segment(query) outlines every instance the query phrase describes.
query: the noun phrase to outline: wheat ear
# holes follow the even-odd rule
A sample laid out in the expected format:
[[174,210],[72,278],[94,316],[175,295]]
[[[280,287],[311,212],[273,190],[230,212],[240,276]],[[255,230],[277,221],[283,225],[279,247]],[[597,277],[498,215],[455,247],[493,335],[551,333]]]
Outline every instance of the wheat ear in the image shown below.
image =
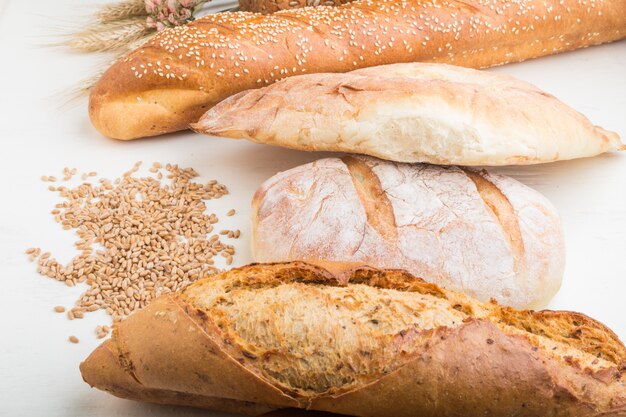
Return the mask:
[[144,18],[130,18],[114,22],[98,24],[74,34],[62,43],[74,50],[84,52],[96,52],[120,50],[126,49],[127,45],[141,39],[151,33],[155,32],[154,30],[146,27]]
[[105,23],[111,22],[132,17],[147,16],[145,5],[145,0],[128,0],[103,6],[101,10],[97,12],[95,16],[100,22]]

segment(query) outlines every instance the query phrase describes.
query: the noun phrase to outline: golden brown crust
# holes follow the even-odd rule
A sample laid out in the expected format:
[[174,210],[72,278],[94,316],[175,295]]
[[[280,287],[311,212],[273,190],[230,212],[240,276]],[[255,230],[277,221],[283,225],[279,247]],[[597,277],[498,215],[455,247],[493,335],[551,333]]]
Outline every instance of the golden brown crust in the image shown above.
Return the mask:
[[433,2],[422,0],[362,0],[337,7],[317,7],[284,11],[268,15],[245,13],[222,13],[201,18],[187,26],[161,32],[152,40],[111,67],[91,92],[89,111],[93,124],[104,135],[120,139],[130,139],[180,130],[198,119],[203,110],[236,93],[269,84],[285,77],[303,73],[344,72],[359,68],[399,62],[441,62],[477,68],[503,64],[621,39],[626,35],[626,0],[531,0],[516,2],[502,0]]
[[263,417],[341,417],[341,415],[335,413],[331,413],[315,411],[308,411],[300,409],[279,409],[281,410],[276,410],[262,416]]
[[203,408],[230,413],[254,416],[264,414],[274,409],[262,404],[223,398],[219,398],[169,390],[156,389],[146,386],[135,379],[126,367],[120,361],[120,355],[116,345],[109,340],[97,348],[90,356],[90,360],[82,363],[80,368],[83,375],[88,375],[90,379],[90,384],[118,397],[128,399],[145,402]]
[[[298,262],[285,264],[252,265],[232,270],[197,283],[181,295],[164,296],[119,324],[112,338],[97,349],[80,367],[86,382],[122,397],[155,402],[181,403],[213,409],[236,411],[254,415],[269,409],[296,407],[360,416],[485,416],[584,416],[617,415],[626,412],[626,383],[620,363],[626,358],[626,349],[612,333],[598,323],[582,315],[563,312],[538,313],[504,310],[496,304],[480,304],[461,294],[443,290],[401,271],[384,271],[366,267],[336,266],[339,277],[320,267]],[[231,291],[245,287],[252,291],[271,290],[282,285],[293,285],[297,288],[324,286],[359,289],[363,285],[372,288],[429,294],[452,305],[469,317],[462,323],[452,327],[441,327],[421,332],[404,332],[398,335],[398,342],[419,347],[389,373],[372,375],[365,384],[347,386],[323,393],[289,389],[289,394],[264,373],[262,365],[266,358],[236,353],[240,340],[224,339],[226,327],[217,327],[211,313],[199,308],[200,296],[215,288]],[[584,343],[577,345],[582,351],[561,342],[553,342],[564,351],[555,353],[545,349],[538,338],[549,339],[523,330],[510,317],[516,314],[531,322],[541,316],[561,316],[583,321],[593,333],[588,336],[609,344],[615,356],[605,355],[598,365],[587,365],[568,354],[575,352],[582,357],[588,346]],[[544,333],[565,331],[573,323],[561,322],[548,324],[551,319],[542,321]],[[250,305],[249,312],[265,311],[266,306]],[[503,314],[509,314],[508,323],[498,323]],[[578,337],[585,339],[589,334],[584,330]],[[355,309],[355,317],[363,313]]]
[[[542,357],[526,339],[506,336],[490,322],[479,320],[472,320],[457,329],[442,329],[433,334],[421,357],[395,372],[380,378],[376,383],[338,396],[318,399],[312,402],[312,408],[362,416],[386,416],[386,410],[393,410],[393,416],[415,416],[418,409],[420,417],[463,416],[491,415],[496,416],[594,416],[605,410],[593,402],[606,394],[606,384],[582,385],[589,390],[584,400],[572,385],[587,384],[571,372]],[[612,391],[619,404],[615,404],[605,398],[602,407],[608,407],[614,415],[624,412],[624,385]],[[569,379],[577,382],[571,385],[564,382]]]
[[352,0],[239,0],[239,9],[243,11],[256,13],[267,14],[274,13],[281,10],[285,10],[305,7],[328,6],[337,6],[348,3]]

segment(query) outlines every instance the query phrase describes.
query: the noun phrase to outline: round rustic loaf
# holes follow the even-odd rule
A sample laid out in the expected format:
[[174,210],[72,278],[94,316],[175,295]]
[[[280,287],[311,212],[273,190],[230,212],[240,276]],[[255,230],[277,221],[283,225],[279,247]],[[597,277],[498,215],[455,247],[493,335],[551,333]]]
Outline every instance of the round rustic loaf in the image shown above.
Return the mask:
[[559,218],[552,204],[539,193],[511,178],[482,171],[456,167],[442,167],[423,164],[412,165],[384,161],[369,157],[347,156],[320,160],[278,174],[267,181],[257,190],[252,203],[253,255],[257,262],[278,262],[296,260],[325,260],[364,263],[375,267],[404,269],[426,280],[450,289],[462,291],[484,302],[492,298],[507,305],[533,308],[545,305],[560,287],[564,268],[564,239]]

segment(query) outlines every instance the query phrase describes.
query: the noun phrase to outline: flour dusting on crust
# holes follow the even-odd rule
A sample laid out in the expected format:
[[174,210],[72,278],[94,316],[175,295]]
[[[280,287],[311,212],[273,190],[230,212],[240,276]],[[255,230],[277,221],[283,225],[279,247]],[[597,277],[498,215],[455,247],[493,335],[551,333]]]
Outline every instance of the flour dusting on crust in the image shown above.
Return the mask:
[[516,261],[507,230],[483,199],[472,179],[461,168],[393,163],[367,157],[356,157],[367,165],[372,182],[376,177],[384,195],[371,198],[387,198],[391,205],[397,232],[395,240],[383,236],[368,221],[368,216],[356,190],[350,171],[342,160],[337,158],[324,159],[278,174],[262,185],[255,197],[253,219],[253,243],[255,260],[261,262],[322,259],[327,260],[359,262],[381,268],[401,268],[425,279],[450,289],[462,291],[483,301],[493,298],[504,304],[519,307],[535,307],[547,302],[559,288],[564,268],[563,237],[559,218],[551,204],[537,192],[508,177],[481,172],[482,177],[498,188],[506,203],[510,205],[518,223],[524,249],[522,258]]

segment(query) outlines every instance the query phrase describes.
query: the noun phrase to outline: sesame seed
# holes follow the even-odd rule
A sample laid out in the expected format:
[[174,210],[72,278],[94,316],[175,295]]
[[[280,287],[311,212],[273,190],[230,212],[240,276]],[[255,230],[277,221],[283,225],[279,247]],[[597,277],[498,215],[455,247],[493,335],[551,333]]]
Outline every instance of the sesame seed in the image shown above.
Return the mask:
[[[149,62],[143,47],[125,58],[129,69],[138,78],[163,78],[172,83],[185,82],[188,77],[186,72],[191,65],[200,73],[207,68],[218,71],[203,72],[228,79],[238,78],[237,86],[252,87],[256,84],[269,84],[290,75],[316,71],[320,65],[319,57],[311,60],[309,55],[314,49],[318,56],[322,54],[341,68],[377,65],[400,53],[414,61],[435,60],[464,64],[480,61],[471,57],[484,55],[488,51],[498,51],[500,61],[522,59],[516,54],[505,55],[503,41],[498,39],[487,48],[472,49],[471,44],[482,37],[493,39],[494,35],[517,36],[541,29],[550,21],[563,25],[569,24],[573,4],[584,5],[590,14],[601,16],[609,9],[600,10],[597,2],[592,0],[530,0],[476,0],[469,9],[454,2],[431,1],[409,2],[394,0],[363,0],[334,7],[342,2],[330,0],[289,0],[291,9],[264,16],[243,12],[228,12],[204,16],[187,25],[161,31],[148,42],[150,48],[160,49],[166,53],[168,63],[163,67],[161,61]],[[267,52],[287,44],[289,54],[280,54],[281,66],[275,66],[273,55]],[[198,89],[209,90],[215,88],[211,81],[199,81]],[[558,38],[561,45],[558,50],[572,47],[572,39]],[[144,72],[145,65],[162,68],[166,70]],[[588,34],[583,37],[583,41],[600,35]],[[566,33],[569,28],[563,26],[559,33]],[[258,56],[262,57],[260,65],[249,63],[258,61]],[[317,5],[316,7],[299,8],[303,5]],[[544,48],[542,54],[550,53],[549,48]],[[533,44],[533,38],[522,41]],[[323,32],[323,37],[318,36],[317,29]]]

